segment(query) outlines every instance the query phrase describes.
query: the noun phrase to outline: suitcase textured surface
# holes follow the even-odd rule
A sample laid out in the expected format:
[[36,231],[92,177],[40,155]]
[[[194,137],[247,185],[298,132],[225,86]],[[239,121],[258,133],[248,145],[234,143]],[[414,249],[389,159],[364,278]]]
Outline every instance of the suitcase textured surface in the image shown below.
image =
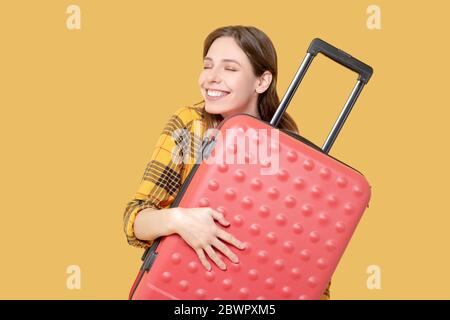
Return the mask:
[[[369,201],[371,193],[369,183],[361,173],[341,162],[300,136],[277,129],[272,125],[247,114],[238,114],[224,119],[219,127],[220,133],[211,144],[209,157],[200,164],[194,167],[173,205],[180,207],[210,207],[224,214],[231,226],[222,228],[247,244],[246,250],[239,250],[230,245],[230,249],[239,256],[239,263],[235,264],[216,250],[218,254],[227,265],[227,270],[222,271],[212,262],[212,271],[206,271],[192,248],[179,235],[171,235],[154,242],[152,248],[146,252],[143,266],[130,293],[130,298],[137,299],[319,299],[337,266]],[[301,79],[307,67],[302,72]]]

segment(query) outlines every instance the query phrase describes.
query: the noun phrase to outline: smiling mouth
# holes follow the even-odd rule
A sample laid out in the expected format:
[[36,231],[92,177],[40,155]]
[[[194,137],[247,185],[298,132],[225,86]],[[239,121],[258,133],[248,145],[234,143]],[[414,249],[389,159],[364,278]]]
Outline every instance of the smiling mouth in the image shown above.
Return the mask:
[[210,96],[223,96],[229,94],[230,92],[222,90],[206,89],[206,94]]
[[214,101],[220,99],[230,94],[227,92],[219,90],[212,90],[206,89],[206,99]]

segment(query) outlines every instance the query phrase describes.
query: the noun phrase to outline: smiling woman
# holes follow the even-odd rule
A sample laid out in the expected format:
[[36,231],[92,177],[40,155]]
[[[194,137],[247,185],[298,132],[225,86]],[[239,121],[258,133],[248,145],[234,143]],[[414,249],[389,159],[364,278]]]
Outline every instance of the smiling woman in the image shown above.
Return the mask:
[[[207,36],[204,42],[203,55],[203,68],[198,80],[201,93],[205,102],[203,114],[207,127],[216,127],[224,117],[237,113],[247,113],[269,122],[280,102],[276,89],[278,71],[276,51],[270,38],[263,32],[257,28],[250,26],[239,26],[227,26],[216,29]],[[278,128],[298,133],[297,125],[289,115],[285,113]],[[220,93],[208,93],[208,89],[228,93],[224,96],[220,96]],[[215,99],[216,95],[220,97]]]
[[[244,244],[222,228],[230,225],[222,213],[208,207],[192,208],[170,207],[194,166],[175,161],[174,156],[182,158],[187,157],[195,162],[204,132],[210,128],[215,128],[225,117],[238,113],[247,113],[267,122],[271,119],[280,102],[276,89],[277,73],[277,56],[271,40],[259,29],[249,26],[226,26],[215,30],[204,40],[203,57],[204,65],[198,80],[201,94],[204,100],[191,106],[178,109],[165,126],[146,169],[135,197],[127,204],[124,214],[124,228],[129,244],[139,247],[148,248],[157,237],[177,234],[193,248],[205,269],[211,270],[211,261],[224,271],[228,267],[215,251],[220,251],[226,259],[239,264],[239,250],[236,255],[230,248],[246,249]],[[298,133],[297,125],[288,114],[284,113],[278,126],[281,129]],[[329,299],[329,287],[323,294],[322,299]],[[176,136],[180,129],[187,129],[185,135]],[[179,150],[175,154],[171,150]]]

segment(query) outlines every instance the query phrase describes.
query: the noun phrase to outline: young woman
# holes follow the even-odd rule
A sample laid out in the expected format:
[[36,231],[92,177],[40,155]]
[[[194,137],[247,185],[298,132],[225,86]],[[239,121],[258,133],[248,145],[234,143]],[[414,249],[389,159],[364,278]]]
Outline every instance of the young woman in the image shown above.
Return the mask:
[[[216,253],[217,249],[233,263],[238,263],[238,256],[229,249],[228,245],[244,250],[244,243],[217,225],[216,221],[225,228],[230,224],[221,213],[211,208],[169,208],[197,159],[206,130],[217,126],[224,117],[237,113],[247,113],[265,121],[269,122],[280,102],[276,91],[277,73],[277,55],[271,40],[260,30],[254,27],[237,25],[219,28],[210,33],[204,41],[203,58],[204,66],[199,78],[200,91],[204,99],[197,104],[180,108],[170,118],[157,142],[134,199],[128,202],[124,214],[124,229],[129,245],[146,248],[157,238],[175,233],[181,236],[196,252],[202,264],[207,270],[211,269],[210,260],[224,271],[227,265]],[[292,118],[286,112],[278,127],[298,133],[298,129]],[[321,298],[329,300],[329,285]]]

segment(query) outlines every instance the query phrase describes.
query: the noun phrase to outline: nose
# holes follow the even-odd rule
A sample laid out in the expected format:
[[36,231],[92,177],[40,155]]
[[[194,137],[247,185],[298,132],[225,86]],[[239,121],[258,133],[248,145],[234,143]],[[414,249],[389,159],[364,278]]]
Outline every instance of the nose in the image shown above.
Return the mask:
[[208,70],[206,78],[207,82],[220,82],[221,78],[220,79],[220,75],[215,68],[212,68]]

